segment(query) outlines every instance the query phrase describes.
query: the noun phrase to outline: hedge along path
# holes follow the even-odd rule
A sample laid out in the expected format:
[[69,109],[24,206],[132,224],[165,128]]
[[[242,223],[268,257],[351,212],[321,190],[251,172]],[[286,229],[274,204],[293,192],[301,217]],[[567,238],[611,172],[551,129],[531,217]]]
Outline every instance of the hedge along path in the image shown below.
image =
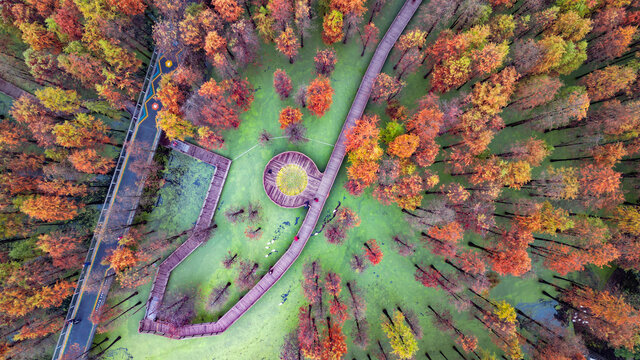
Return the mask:
[[[153,313],[159,304],[151,304],[152,299],[160,294],[153,295],[153,289],[147,306],[147,316],[140,321],[139,333],[151,333],[175,339],[181,339],[217,335],[225,331],[243,315],[280,279],[299,256],[315,227],[330,191],[346,154],[345,146],[346,132],[354,126],[356,121],[361,118],[368,101],[376,77],[380,72],[392,48],[423,0],[406,0],[403,6],[380,42],[367,68],[329,160],[315,195],[319,202],[312,202],[297,235],[299,240],[292,242],[289,248],[270,270],[261,280],[217,321],[213,322],[180,326],[165,322],[155,320]],[[187,248],[184,253],[188,256],[194,249]],[[169,277],[167,272],[167,278],[162,280],[165,284]]]

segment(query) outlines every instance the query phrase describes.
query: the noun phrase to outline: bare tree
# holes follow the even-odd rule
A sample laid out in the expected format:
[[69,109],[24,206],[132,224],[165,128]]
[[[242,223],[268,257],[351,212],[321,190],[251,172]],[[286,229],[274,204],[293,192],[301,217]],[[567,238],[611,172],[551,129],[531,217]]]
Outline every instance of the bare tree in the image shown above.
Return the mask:
[[207,310],[214,312],[219,310],[225,304],[229,297],[229,290],[232,283],[228,282],[224,285],[219,286],[214,288],[209,296],[209,300],[207,304]]

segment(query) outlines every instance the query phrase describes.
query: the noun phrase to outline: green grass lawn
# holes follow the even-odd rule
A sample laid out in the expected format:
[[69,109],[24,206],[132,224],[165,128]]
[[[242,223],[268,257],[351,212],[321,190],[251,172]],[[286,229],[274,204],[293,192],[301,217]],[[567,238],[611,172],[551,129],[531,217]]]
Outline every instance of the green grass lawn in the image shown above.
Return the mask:
[[[418,314],[424,331],[418,358],[422,358],[425,351],[442,351],[453,360],[458,358],[451,348],[454,341],[433,327],[426,306],[450,307],[460,327],[479,336],[481,348],[496,349],[479,322],[469,320],[467,313],[459,314],[451,307],[449,297],[439,290],[425,288],[413,279],[414,263],[432,264],[449,272],[451,268],[420,245],[415,255],[405,259],[392,250],[390,242],[393,235],[401,234],[417,243],[419,236],[407,225],[401,212],[396,206],[383,206],[368,193],[355,199],[341,186],[347,181],[344,163],[320,220],[329,215],[339,202],[355,210],[362,220],[361,225],[349,232],[347,241],[342,245],[330,245],[322,234],[311,238],[300,258],[282,278],[253,308],[222,335],[188,340],[171,340],[163,337],[137,333],[138,323],[143,315],[141,311],[130,317],[119,328],[105,335],[112,339],[121,336],[113,356],[119,356],[125,351],[135,359],[276,359],[285,335],[296,327],[298,308],[305,302],[300,287],[303,263],[318,259],[324,269],[341,274],[343,282],[354,281],[365,291],[371,343],[378,339],[390,350],[379,325],[382,308],[392,309],[399,305]],[[361,48],[353,37],[346,46],[337,43],[338,64],[330,79],[336,93],[330,111],[319,120],[305,112],[304,122],[310,142],[297,146],[289,144],[286,139],[276,139],[266,146],[256,146],[259,133],[265,129],[275,136],[282,136],[277,119],[281,108],[294,104],[292,99],[280,101],[272,86],[272,74],[278,68],[285,69],[295,85],[306,84],[314,77],[313,57],[317,49],[323,48],[317,27],[314,35],[306,41],[294,66],[270,45],[263,45],[258,67],[253,66],[242,72],[256,87],[255,100],[238,130],[225,133],[226,145],[219,153],[233,160],[214,220],[218,225],[210,240],[186,259],[171,275],[168,293],[196,293],[196,322],[214,321],[244,294],[234,287],[229,301],[220,313],[210,313],[205,308],[205,302],[212,289],[234,279],[238,268],[226,270],[220,264],[227,252],[239,253],[242,259],[260,263],[259,274],[264,274],[290,244],[305,214],[305,209],[283,209],[272,203],[264,193],[261,175],[268,160],[283,151],[294,150],[306,153],[323,171],[332,149],[331,145],[336,140],[371,55],[359,56]],[[213,170],[206,165],[175,153],[168,168],[183,168],[185,174],[161,190],[162,202],[150,215],[150,223],[169,234],[187,230],[197,217]],[[497,300],[503,299],[513,304],[535,304],[542,298],[540,285],[535,277],[520,278],[506,277],[491,291],[491,297]],[[244,233],[248,223],[229,224],[222,213],[231,207],[245,206],[251,203],[261,205],[263,236],[258,240],[249,240]],[[359,275],[350,270],[349,261],[353,252],[361,252],[362,242],[372,238],[377,239],[384,253],[382,262]],[[428,84],[421,69],[409,78],[401,100],[408,105],[423,95]],[[524,127],[516,127],[500,134],[491,145],[493,152],[503,149],[515,140],[531,136],[532,132]],[[383,34],[403,2],[397,0],[388,2],[377,22]],[[348,341],[349,353],[345,358],[365,359],[367,354]],[[536,263],[537,274],[547,279],[551,273]],[[553,142],[561,140],[562,132],[554,132],[545,137]],[[150,284],[140,288],[139,299],[146,300]],[[384,107],[370,105],[367,111],[384,114]],[[435,165],[443,182],[450,181],[440,165]],[[353,321],[345,323],[345,332],[349,337]],[[505,121],[510,123],[517,114],[505,113]],[[384,70],[390,73],[393,62],[389,60]],[[547,166],[546,161],[534,174]],[[274,248],[277,252],[265,257]],[[275,240],[268,250],[264,247]],[[509,195],[522,196],[510,191]]]

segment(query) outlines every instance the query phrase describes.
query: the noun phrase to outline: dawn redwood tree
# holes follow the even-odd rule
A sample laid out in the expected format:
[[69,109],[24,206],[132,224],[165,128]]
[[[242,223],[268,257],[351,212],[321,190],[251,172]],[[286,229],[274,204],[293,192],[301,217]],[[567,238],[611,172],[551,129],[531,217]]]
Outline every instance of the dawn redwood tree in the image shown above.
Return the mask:
[[326,13],[324,17],[323,23],[322,40],[325,45],[330,45],[339,41],[343,39],[344,36],[343,31],[343,13],[336,10],[332,10]]
[[567,87],[552,101],[546,105],[542,111],[532,117],[507,124],[507,128],[529,123],[534,130],[541,131],[552,129],[566,125],[573,121],[581,121],[586,118],[589,107],[590,100],[584,88],[580,87]]
[[221,15],[223,19],[227,22],[231,23],[236,21],[243,13],[243,8],[239,5],[237,1],[233,0],[212,0],[212,4],[216,12]]
[[75,169],[81,172],[91,174],[108,174],[115,166],[115,161],[112,159],[98,154],[96,150],[92,149],[78,149],[80,150],[75,150],[67,157]]
[[507,158],[523,161],[534,167],[540,166],[544,159],[550,155],[553,148],[547,144],[545,140],[537,139],[534,136],[524,141],[519,141],[515,143],[509,148],[508,152],[498,155]]
[[396,156],[400,158],[407,158],[411,157],[418,147],[420,142],[420,138],[416,135],[412,134],[404,134],[397,137],[389,144],[388,153],[392,155]]
[[402,79],[405,75],[416,72],[421,63],[421,58],[419,50],[415,48],[410,48],[399,61],[396,66],[397,72],[397,78]]
[[302,122],[302,113],[299,109],[290,107],[286,107],[280,112],[279,121],[281,129],[285,129],[292,124],[296,124]]
[[402,256],[406,257],[412,255],[415,251],[415,244],[411,242],[403,237],[397,235],[393,237],[393,244],[396,251]]
[[623,104],[617,99],[613,99],[605,102],[594,111],[590,111],[587,119],[588,125],[584,128],[596,135],[601,132],[607,135],[621,136],[632,136],[635,127],[639,123],[637,114],[640,109],[640,102],[634,101]]
[[348,319],[349,315],[346,303],[343,302],[339,296],[335,295],[329,300],[330,307],[329,308],[329,312],[333,318],[332,319],[337,323],[341,325]]
[[351,259],[350,262],[350,266],[352,270],[356,273],[360,273],[367,269],[369,263],[365,260],[363,256],[359,254],[353,254]]
[[284,31],[287,27],[287,25],[291,22],[293,15],[293,1],[289,0],[272,0],[267,3],[267,9],[269,10],[270,14],[274,21],[276,26],[280,31]]
[[300,85],[296,91],[294,98],[294,102],[299,106],[302,108],[306,108],[307,104],[307,92],[308,86],[303,84],[304,85]]
[[622,55],[629,50],[629,47],[633,41],[633,37],[637,32],[637,26],[630,26],[620,26],[608,32],[591,42],[588,53],[590,62],[595,61],[602,61],[616,58]]
[[376,76],[372,90],[371,95],[371,100],[375,103],[381,103],[390,101],[399,94],[406,84],[405,82],[399,79],[394,78],[389,75],[385,73],[381,73]]
[[339,275],[335,273],[331,272],[328,272],[325,277],[324,281],[325,285],[324,286],[328,294],[332,296],[339,296],[342,289],[341,284],[341,279]]
[[[362,32],[360,32],[360,39],[362,46],[361,56],[364,56],[365,52],[370,45],[374,45],[378,42],[379,30],[372,21],[368,23],[368,24],[364,26]],[[376,3],[383,1],[381,0],[377,0]]]
[[309,35],[309,30],[311,27],[311,21],[312,17],[311,12],[311,5],[308,1],[304,0],[295,0],[294,22],[299,33],[300,37],[300,41],[301,47],[304,47],[304,38]]
[[35,92],[36,97],[40,100],[41,104],[49,110],[55,112],[66,114],[74,113],[80,109],[81,103],[80,95],[74,90],[65,90],[59,87],[46,87]]
[[318,117],[322,117],[329,109],[331,105],[334,92],[333,88],[331,86],[329,78],[321,75],[314,79],[309,85],[307,89],[306,103],[309,110],[312,114]]
[[157,114],[158,121],[158,125],[164,132],[167,137],[171,140],[177,139],[184,140],[189,137],[193,137],[198,129],[194,125],[177,114],[171,113],[168,111],[163,109]]
[[463,239],[464,231],[461,225],[457,221],[452,221],[439,226],[431,226],[427,233],[423,234],[424,238],[423,238],[431,247],[432,253],[449,258],[453,258],[457,252],[458,242]]
[[547,104],[553,99],[563,85],[562,81],[559,78],[546,75],[540,75],[531,77],[519,82],[516,88],[512,101],[509,105],[519,110],[526,110]]
[[244,79],[235,78],[231,79],[223,80],[222,85],[223,89],[228,93],[229,98],[235,105],[240,111],[244,112],[249,110],[254,99],[254,91],[253,86],[246,78]]
[[581,199],[587,206],[592,206],[596,208],[602,208],[607,207],[612,208],[620,204],[624,201],[624,196],[621,189],[621,173],[615,171],[611,166],[599,167],[593,164],[589,164],[580,168],[578,179]]
[[389,339],[393,352],[399,359],[411,359],[418,350],[418,345],[414,335],[405,322],[405,318],[400,311],[395,311],[392,319],[384,309],[385,315],[382,316],[382,329]]
[[94,147],[100,144],[108,143],[112,140],[105,133],[110,129],[102,120],[90,115],[79,113],[74,117],[73,121],[66,121],[63,123],[55,125],[52,132],[56,137],[56,143],[62,146],[70,148]]
[[84,204],[79,203],[72,199],[65,197],[46,195],[34,195],[28,197],[22,201],[19,207],[22,212],[31,217],[47,222],[70,220],[78,215],[78,211],[84,207]]
[[246,212],[246,208],[242,206],[236,207],[235,206],[227,209],[224,214],[227,221],[232,224],[236,224],[240,222],[244,222],[245,220]]
[[608,241],[609,229],[600,222],[588,219],[580,219],[576,221],[576,226],[565,235],[562,241],[540,238],[538,239],[545,242],[545,245],[531,245],[532,251],[543,257],[545,266],[563,276],[573,271],[581,271],[587,263],[602,267],[620,256],[620,252],[613,243]]
[[258,280],[258,276],[257,271],[259,266],[258,263],[253,263],[242,261],[240,261],[239,268],[239,272],[236,278],[235,284],[242,290],[247,290],[251,288]]
[[121,246],[111,251],[102,261],[102,263],[110,265],[117,273],[125,271],[126,269],[134,267],[143,262],[148,260],[148,256],[144,254],[140,251],[137,251],[128,246]]
[[405,318],[405,320],[411,331],[414,335],[416,339],[422,339],[424,334],[423,335],[423,330],[419,323],[419,318],[417,314],[413,310],[409,309],[403,310],[400,306],[396,306],[396,308]]
[[220,309],[226,302],[228,300],[230,287],[232,283],[228,282],[226,284],[214,288],[210,293],[207,305],[207,309],[210,311],[216,311]]
[[238,255],[237,253],[233,254],[232,255],[230,251],[225,257],[222,262],[223,267],[227,269],[229,269],[236,263],[238,259]]
[[380,248],[375,239],[371,239],[363,243],[363,247],[364,253],[367,258],[373,266],[379,264],[382,259],[383,254]]
[[300,123],[294,123],[287,126],[284,130],[284,136],[286,136],[291,144],[299,144],[309,141],[306,137],[306,127]]
[[118,11],[126,15],[130,15],[130,16],[142,14],[145,10],[147,6],[145,2],[140,0],[127,0],[119,1],[109,0],[108,2],[111,6],[115,7]]
[[298,339],[297,331],[293,331],[286,336],[280,351],[279,360],[302,360],[302,356]]
[[325,231],[325,236],[329,243],[341,245],[343,243],[346,237],[347,231],[352,228],[360,225],[360,220],[357,214],[348,207],[341,207],[335,214],[335,219],[329,223]]
[[327,317],[327,326],[323,334],[322,345],[322,352],[321,359],[336,360],[342,359],[344,354],[347,352],[346,338],[342,331],[342,325],[332,320],[331,317]]
[[181,107],[186,99],[186,92],[185,92],[182,84],[175,80],[173,76],[169,75],[161,77],[160,88],[157,92],[157,96],[162,105],[162,110],[175,114],[181,114]]
[[291,27],[287,27],[286,29],[281,32],[279,36],[275,40],[277,48],[281,53],[289,58],[289,63],[293,64],[298,53],[300,46],[298,39],[295,35]]
[[528,183],[531,179],[531,166],[528,162],[524,161],[512,161],[508,162],[502,163],[503,174],[502,179],[504,184],[510,188],[515,189],[520,189],[524,184]]
[[533,352],[537,359],[546,360],[552,360],[560,357],[568,359],[575,358],[577,359],[583,357],[584,353],[588,352],[581,338],[575,335],[563,328],[558,327],[554,327],[550,329],[543,329],[537,333],[537,337],[538,341],[533,344],[529,344],[532,348]]
[[473,67],[472,72],[472,76],[477,77],[492,73],[501,67],[507,56],[509,49],[506,43],[498,44],[490,42],[481,49],[476,49],[471,52],[471,56]]
[[348,40],[358,29],[359,25],[363,18],[363,15],[366,11],[366,7],[364,6],[365,0],[330,0],[330,6],[331,10],[338,11],[343,17],[343,44],[346,44]]
[[60,27],[60,31],[66,35],[69,36],[70,40],[80,40],[83,33],[83,26],[80,20],[81,14],[74,2],[69,2],[57,8],[52,16],[56,24]]
[[640,235],[640,209],[636,206],[627,206],[621,205],[616,208],[614,212],[614,220],[617,226],[621,231],[634,235]]
[[303,274],[302,287],[304,296],[308,300],[311,305],[319,304],[322,302],[323,290],[321,278],[321,273],[322,269],[318,261],[313,261],[313,262],[305,264],[303,268]]
[[318,50],[314,59],[316,71],[317,75],[329,76],[333,71],[337,62],[336,52],[331,48],[322,50]]
[[640,325],[640,318],[637,309],[627,303],[622,296],[605,291],[598,291],[588,287],[578,286],[572,286],[568,289],[560,289],[561,293],[560,298],[564,304],[569,304],[579,317],[586,320],[587,327],[592,333],[596,337],[606,341],[615,347],[624,347],[630,350],[636,345],[635,335],[639,331]]
[[275,89],[277,94],[279,95],[281,100],[284,100],[289,97],[291,92],[293,88],[292,86],[292,82],[290,78],[285,71],[281,69],[277,69],[274,73],[273,85]]
[[589,98],[592,102],[596,102],[602,100],[612,97],[618,93],[627,90],[631,84],[637,79],[637,71],[627,66],[623,67],[622,66],[612,65],[613,66],[608,66],[603,69],[593,71],[580,81],[585,85]]
[[62,269],[70,269],[76,267],[82,260],[82,244],[83,238],[71,233],[67,234],[60,232],[52,232],[47,234],[43,234],[38,237],[37,245],[39,249],[48,254],[53,259],[53,265]]
[[31,49],[24,52],[25,62],[29,69],[31,74],[35,80],[41,84],[62,85],[66,74],[64,72],[57,64],[56,57],[51,54],[43,52],[36,52]]
[[380,133],[377,125],[380,120],[377,115],[364,115],[361,119],[357,120],[355,126],[347,131],[345,144],[349,159],[350,165],[347,170],[349,180],[345,186],[352,195],[360,195],[364,189],[376,181],[378,176],[377,172],[379,167],[378,161],[382,156],[383,152],[379,145]]
[[395,48],[398,52],[398,59],[394,66],[395,71],[398,67],[398,66],[403,59],[408,53],[412,49],[421,50],[425,43],[427,34],[423,31],[419,29],[413,29],[408,31],[404,34],[400,36],[394,45]]
[[298,342],[302,353],[306,358],[317,359],[321,358],[322,350],[319,329],[318,330],[319,324],[316,323],[316,319],[312,315],[312,305],[300,306],[298,317],[299,321],[298,332]]
[[567,231],[573,228],[575,224],[568,211],[560,207],[555,207],[548,201],[541,203],[535,203],[528,207],[522,210],[522,214],[516,216],[513,221],[515,226],[509,232],[510,236],[517,237],[521,242],[525,241],[530,242],[531,238],[530,232],[546,234],[553,236],[559,233]]
[[198,132],[199,141],[204,145],[210,148],[218,148],[224,145],[224,140],[219,131],[231,128],[237,128],[240,124],[239,112],[248,110],[254,98],[252,85],[245,79],[236,79],[223,80],[220,84],[213,79],[206,82],[188,98],[182,108],[186,120],[199,127]]
[[260,47],[258,38],[254,27],[250,21],[246,19],[241,19],[231,25],[231,33],[230,37],[231,51],[234,55],[234,59],[239,66],[245,67],[249,64],[254,62]]

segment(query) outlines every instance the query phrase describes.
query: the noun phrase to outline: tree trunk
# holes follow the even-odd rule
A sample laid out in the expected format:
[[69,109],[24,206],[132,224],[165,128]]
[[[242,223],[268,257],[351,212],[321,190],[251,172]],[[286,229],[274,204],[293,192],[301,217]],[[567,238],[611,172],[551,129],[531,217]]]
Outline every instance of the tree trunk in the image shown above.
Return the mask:
[[121,336],[118,336],[115,340],[104,349],[102,351],[95,355],[95,358],[98,359],[109,349],[116,343],[121,339]]
[[142,303],[143,302],[139,301],[138,302],[121,313],[119,315],[112,319],[103,326],[107,326],[134,308]]
[[468,360],[458,349],[455,345],[453,346],[452,347],[457,354],[464,360]]
[[138,293],[138,291],[135,291],[130,295],[116,304],[110,307],[110,309],[112,309],[116,307],[133,297],[137,295]]

